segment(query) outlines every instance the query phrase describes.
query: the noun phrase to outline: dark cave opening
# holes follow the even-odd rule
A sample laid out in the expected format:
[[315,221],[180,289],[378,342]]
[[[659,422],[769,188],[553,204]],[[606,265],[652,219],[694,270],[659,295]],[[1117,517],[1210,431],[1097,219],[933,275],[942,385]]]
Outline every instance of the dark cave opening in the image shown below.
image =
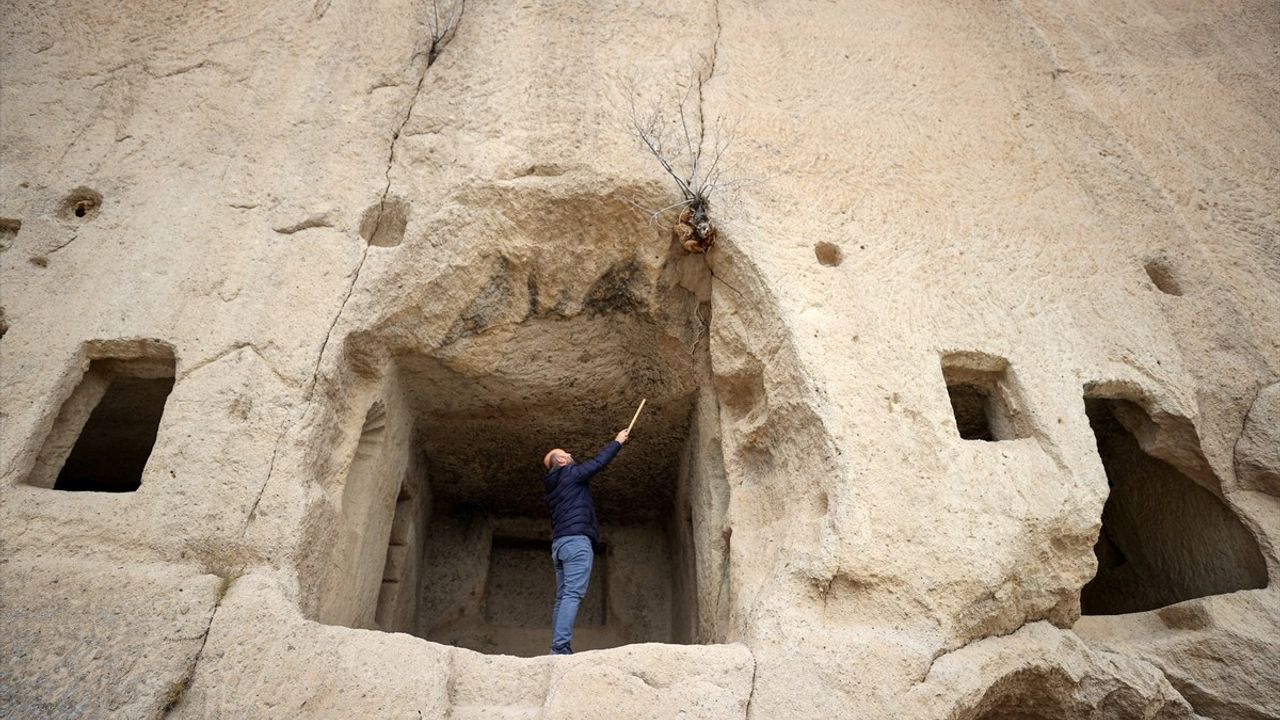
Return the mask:
[[1014,387],[1007,360],[983,353],[964,352],[946,354],[941,358],[942,372],[958,434],[964,440],[998,441],[1024,438],[1030,434],[1019,411],[1019,399]]
[[132,492],[139,489],[147,463],[156,442],[166,403],[175,383],[175,361],[167,349],[155,350],[160,357],[124,358],[105,357],[91,360],[79,382],[60,408],[27,482],[31,485],[65,491]]
[[527,323],[510,337],[477,335],[456,340],[450,355],[398,355],[365,421],[339,494],[339,535],[320,591],[318,619],[324,623],[408,633],[434,641],[484,652],[531,656],[547,653],[555,586],[547,511],[543,503],[542,457],[550,447],[564,447],[581,463],[599,451],[628,420],[640,395],[648,401],[633,438],[592,484],[602,537],[574,636],[575,650],[605,648],[640,642],[687,643],[712,641],[697,626],[710,588],[722,588],[721,578],[698,573],[722,569],[719,509],[704,504],[723,475],[718,446],[718,407],[710,383],[701,380],[707,358],[692,357],[648,318],[623,313]]
[[1195,598],[1267,586],[1265,561],[1251,532],[1222,500],[1173,466],[1144,452],[1135,436],[1119,419],[1118,412],[1132,416],[1143,411],[1134,402],[1086,397],[1086,409],[1111,490],[1102,513],[1102,527],[1094,549],[1098,564],[1097,574],[1080,592],[1083,615],[1107,615],[1147,611]]

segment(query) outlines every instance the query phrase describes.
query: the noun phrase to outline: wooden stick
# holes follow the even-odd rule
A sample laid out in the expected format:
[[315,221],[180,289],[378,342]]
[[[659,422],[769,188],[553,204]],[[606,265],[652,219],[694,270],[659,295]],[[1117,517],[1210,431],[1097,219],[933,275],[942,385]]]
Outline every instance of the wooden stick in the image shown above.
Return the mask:
[[642,398],[642,400],[633,417],[627,429],[628,434],[629,434],[635,423],[641,411],[645,405],[647,399]]

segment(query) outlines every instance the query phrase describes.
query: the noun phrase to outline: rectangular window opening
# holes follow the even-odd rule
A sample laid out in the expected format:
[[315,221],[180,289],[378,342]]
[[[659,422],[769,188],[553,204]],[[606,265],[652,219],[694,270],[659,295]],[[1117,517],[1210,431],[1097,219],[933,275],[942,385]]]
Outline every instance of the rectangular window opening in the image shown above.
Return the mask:
[[61,408],[27,484],[64,491],[133,492],[140,487],[144,471],[156,441],[166,402],[175,382],[175,362],[171,354],[158,358],[102,358],[92,360],[81,381]]
[[1007,361],[1001,358],[980,353],[951,353],[942,357],[942,370],[958,434],[964,440],[1000,441],[1030,437],[1029,429],[1020,411],[1018,398],[1011,379]]

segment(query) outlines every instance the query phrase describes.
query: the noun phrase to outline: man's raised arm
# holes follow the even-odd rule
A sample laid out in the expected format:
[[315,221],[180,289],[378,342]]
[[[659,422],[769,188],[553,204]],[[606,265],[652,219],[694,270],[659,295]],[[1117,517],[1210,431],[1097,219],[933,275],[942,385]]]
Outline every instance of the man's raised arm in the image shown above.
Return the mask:
[[604,468],[617,454],[629,437],[629,433],[626,429],[618,433],[614,441],[609,442],[598,455],[580,465],[577,477],[578,482],[584,482]]

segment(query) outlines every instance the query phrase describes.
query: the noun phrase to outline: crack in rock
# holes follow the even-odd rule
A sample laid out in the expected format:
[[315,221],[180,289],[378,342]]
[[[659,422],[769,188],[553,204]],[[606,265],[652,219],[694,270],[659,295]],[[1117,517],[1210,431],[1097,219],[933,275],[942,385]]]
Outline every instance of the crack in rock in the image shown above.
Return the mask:
[[703,90],[706,83],[710,81],[715,74],[718,56],[718,51],[722,30],[722,25],[719,0],[713,0],[712,4],[714,21],[716,26],[715,36],[712,43],[709,62],[705,75],[700,75],[698,82],[699,126],[699,146],[700,148],[705,137],[706,124],[705,120],[706,116]]
[[226,588],[231,583],[226,578],[222,578],[224,583],[223,589],[211,610],[209,620],[204,631],[201,635],[201,643],[184,672],[171,688],[166,702],[158,714],[158,718],[167,718],[182,701],[194,680],[197,667],[206,646],[211,629],[217,613],[225,598]]
[[[304,417],[310,410],[311,402],[321,366],[331,341],[334,330],[352,296],[369,253],[370,244],[366,243],[362,250],[360,259],[356,266],[339,307],[328,327],[300,405],[301,410],[296,418],[286,419],[282,424],[274,446],[266,477],[246,517],[242,537],[246,536],[274,470],[281,446],[289,428]],[[370,237],[376,237],[392,182],[391,171],[394,164],[397,143],[405,126],[409,121],[424,86],[430,63],[424,62],[414,91],[404,115],[393,132],[384,173],[385,183],[380,200],[378,217],[374,224],[374,229]],[[416,51],[410,59],[411,66],[425,56],[422,51]]]

